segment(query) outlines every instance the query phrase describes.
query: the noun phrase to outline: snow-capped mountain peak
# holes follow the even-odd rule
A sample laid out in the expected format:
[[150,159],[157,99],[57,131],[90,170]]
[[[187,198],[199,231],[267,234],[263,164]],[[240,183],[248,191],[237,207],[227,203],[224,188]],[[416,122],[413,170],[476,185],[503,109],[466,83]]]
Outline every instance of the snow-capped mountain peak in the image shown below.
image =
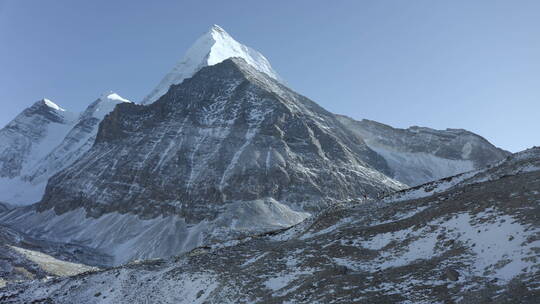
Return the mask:
[[55,103],[48,99],[45,98],[41,100],[38,102],[42,103],[47,106],[57,111],[60,111],[65,112],[66,110],[62,108]]
[[110,91],[103,94],[88,106],[86,110],[79,114],[67,111],[48,99],[43,99],[36,102],[30,107],[26,109],[4,128],[0,130],[0,201],[7,201],[16,205],[27,205],[38,201],[43,195],[48,178],[76,160],[92,146],[100,121],[120,103],[130,103],[130,101]]
[[131,103],[132,102],[122,97],[116,93],[112,91],[109,91],[102,94],[99,99],[102,100],[106,100],[122,102],[127,102]]
[[170,86],[181,83],[183,80],[192,76],[203,67],[214,65],[232,57],[240,57],[256,69],[279,81],[283,81],[280,77],[272,68],[268,60],[262,54],[255,50],[240,43],[230,36],[224,29],[217,25],[213,25],[210,30],[200,37],[195,42],[188,50],[184,56],[171,71],[162,80],[158,85],[142,102],[144,104],[152,103],[166,93]]
[[129,100],[122,97],[116,93],[111,91],[109,91],[104,93],[85,110],[81,115],[80,119],[84,119],[89,117],[93,117],[97,118],[101,120],[104,116],[112,111],[117,104],[124,103],[132,103]]
[[66,110],[60,106],[56,103],[47,98],[43,98],[35,102],[31,106],[27,108],[8,125],[19,124],[23,121],[26,121],[30,117],[42,117],[48,120],[59,123],[66,124],[74,123],[77,118],[77,113]]

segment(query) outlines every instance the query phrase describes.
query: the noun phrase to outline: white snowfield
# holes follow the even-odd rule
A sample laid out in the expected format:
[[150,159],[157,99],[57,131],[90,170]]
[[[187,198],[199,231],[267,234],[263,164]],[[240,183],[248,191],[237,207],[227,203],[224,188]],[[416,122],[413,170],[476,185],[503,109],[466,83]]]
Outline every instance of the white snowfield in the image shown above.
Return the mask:
[[16,157],[23,158],[22,168],[17,176],[7,176],[0,174],[0,200],[15,205],[21,206],[36,203],[42,198],[48,180],[51,176],[70,165],[93,145],[99,123],[106,115],[112,111],[117,104],[130,101],[121,97],[117,93],[108,92],[103,94],[84,111],[79,114],[68,112],[48,99],[44,99],[35,104],[43,103],[62,119],[58,121],[52,121],[39,112],[28,116],[24,111],[0,131],[0,155],[12,152]]
[[171,85],[176,85],[181,83],[184,79],[189,78],[204,67],[217,64],[229,58],[238,57],[243,59],[258,70],[279,81],[283,82],[281,78],[272,68],[268,60],[262,54],[251,48],[239,43],[224,30],[217,25],[213,25],[210,30],[197,40],[186,53],[182,60],[166,75],[152,92],[142,100],[142,104],[149,104],[154,102],[166,93]]

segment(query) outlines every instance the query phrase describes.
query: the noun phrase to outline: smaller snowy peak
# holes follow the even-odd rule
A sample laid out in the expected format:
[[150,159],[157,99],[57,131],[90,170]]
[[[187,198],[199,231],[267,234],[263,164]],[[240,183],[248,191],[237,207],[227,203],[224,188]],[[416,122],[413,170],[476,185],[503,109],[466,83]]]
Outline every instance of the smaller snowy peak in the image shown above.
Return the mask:
[[39,109],[56,112],[66,112],[66,110],[55,103],[49,99],[44,98],[35,102],[28,108],[26,109]]
[[129,100],[122,97],[116,93],[109,91],[110,92],[103,93],[97,100],[90,104],[87,108],[81,115],[81,120],[83,120],[91,117],[96,118],[100,120],[104,118],[104,116],[111,112],[117,104],[124,103],[132,103]]
[[244,59],[250,65],[256,69],[281,82],[283,82],[280,76],[274,71],[269,62],[263,55],[255,50],[240,43],[230,36],[224,29],[217,25],[213,25],[210,30],[200,37],[195,42],[188,50],[182,59],[161,81],[158,85],[148,96],[143,99],[142,104],[147,104],[152,103],[165,94],[171,85],[175,85],[180,83],[185,79],[191,77],[203,67],[217,64],[227,59],[237,57]]
[[50,121],[61,123],[68,123],[72,122],[76,119],[77,115],[75,113],[68,111],[61,107],[59,105],[48,99],[44,98],[36,102],[31,106],[25,109],[20,115],[15,118],[13,122],[19,121],[25,117],[29,117],[40,116],[45,118]]
[[111,91],[104,93],[100,96],[100,100],[107,100],[119,102],[125,102],[132,103],[129,100],[122,97],[116,93]]
[[60,111],[65,112],[66,110],[62,108],[55,103],[48,99],[45,98],[41,100],[42,103],[51,108],[57,111]]

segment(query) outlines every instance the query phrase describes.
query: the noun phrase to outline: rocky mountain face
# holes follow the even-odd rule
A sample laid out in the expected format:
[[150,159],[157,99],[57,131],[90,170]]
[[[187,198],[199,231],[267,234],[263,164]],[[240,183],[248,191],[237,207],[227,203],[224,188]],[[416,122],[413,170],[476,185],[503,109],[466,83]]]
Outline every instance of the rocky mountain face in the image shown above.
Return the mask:
[[[2,220],[26,233],[58,241],[81,242],[91,237],[91,244],[118,258],[114,263],[123,263],[134,258],[145,258],[169,255],[223,238],[286,227],[298,223],[314,212],[336,202],[363,196],[373,197],[380,193],[402,189],[403,185],[380,173],[388,170],[385,161],[338,122],[333,115],[306,98],[295,93],[240,59],[235,58],[202,69],[192,77],[173,87],[155,103],[145,106],[125,103],[120,105],[102,121],[94,144],[90,150],[70,166],[50,179],[43,199],[31,212],[15,210],[3,216]],[[61,217],[62,227],[53,226]],[[113,229],[122,222],[123,229]]]
[[504,159],[510,153],[496,147],[480,136],[462,129],[456,129],[436,130],[424,127],[411,127],[407,129],[397,129],[384,124],[368,120],[357,121],[346,116],[338,115],[338,119],[355,134],[361,137],[368,146],[382,156],[386,160],[392,171],[390,176],[408,185],[413,186],[436,180],[468,171],[476,170]]
[[498,164],[463,177],[450,186],[452,178],[419,187],[425,193],[411,199],[388,196],[385,201],[357,202],[334,206],[299,224],[287,229],[198,248],[176,257],[131,263],[125,266],[42,282],[26,282],[0,290],[0,299],[5,303],[51,302],[70,303],[75,299],[87,303],[144,303],[148,302],[173,303],[348,303],[355,302],[378,303],[537,303],[540,287],[540,221],[539,215],[540,187],[540,148],[536,147],[511,156]]
[[120,102],[130,102],[113,93],[106,93],[90,105],[85,111],[78,115],[67,111],[47,99],[39,101],[29,108],[25,110],[0,131],[0,201],[5,201],[14,205],[27,205],[38,202],[43,196],[48,178],[71,164],[92,146],[96,135],[99,122]]
[[41,208],[54,208],[60,213],[84,206],[88,212],[97,216],[113,211],[140,214],[151,218],[165,214],[183,214],[189,223],[215,218],[215,207],[234,201],[249,201],[269,197],[288,205],[318,209],[321,201],[342,200],[363,195],[373,196],[380,192],[398,189],[403,186],[380,173],[388,170],[385,161],[348,131],[329,113],[308,99],[297,94],[256,70],[241,59],[230,59],[219,64],[203,69],[193,77],[176,86],[154,104],[143,106],[129,104],[121,105],[102,122],[93,148],[70,167],[51,179],[46,193],[41,203]]

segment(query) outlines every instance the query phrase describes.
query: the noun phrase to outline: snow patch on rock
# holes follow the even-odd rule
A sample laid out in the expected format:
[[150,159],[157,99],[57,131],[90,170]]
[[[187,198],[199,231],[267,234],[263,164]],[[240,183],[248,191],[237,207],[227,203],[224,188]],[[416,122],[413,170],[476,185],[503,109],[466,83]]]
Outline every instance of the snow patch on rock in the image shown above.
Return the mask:
[[48,99],[44,98],[43,101],[48,107],[52,108],[57,111],[61,111],[63,112],[66,110],[62,108],[55,103]]

